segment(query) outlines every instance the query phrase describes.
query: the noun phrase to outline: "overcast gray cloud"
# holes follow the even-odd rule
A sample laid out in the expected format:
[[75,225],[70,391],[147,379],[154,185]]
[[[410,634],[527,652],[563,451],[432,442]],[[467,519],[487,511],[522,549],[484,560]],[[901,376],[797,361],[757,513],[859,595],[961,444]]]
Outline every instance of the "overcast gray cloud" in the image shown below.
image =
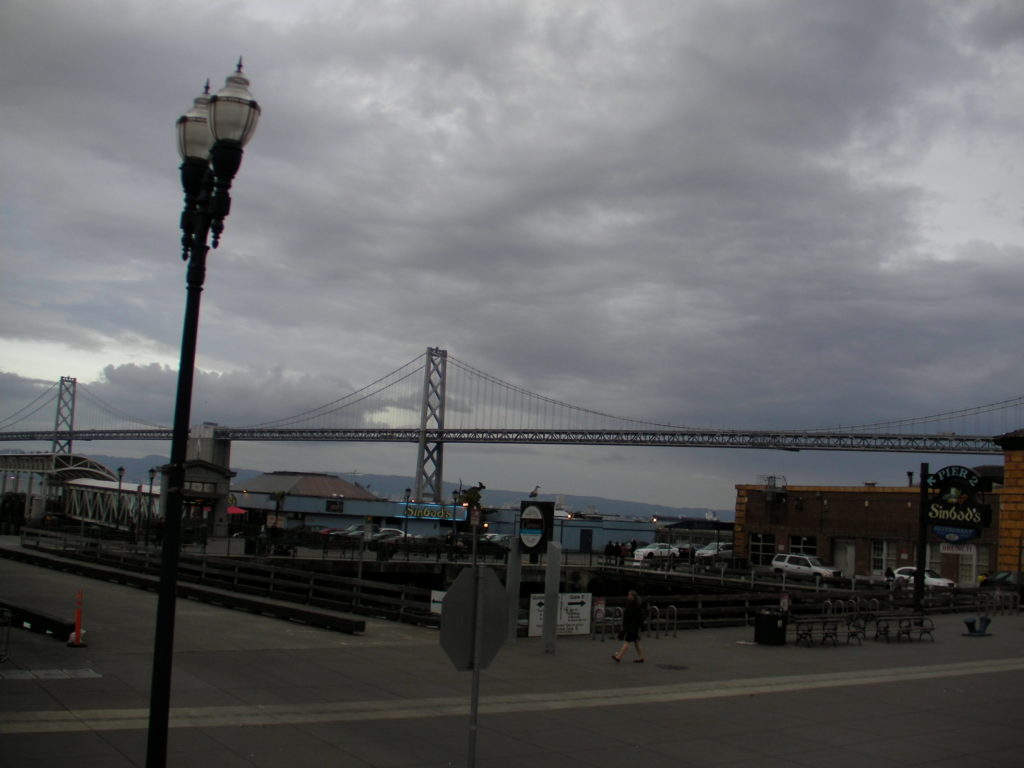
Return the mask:
[[[129,414],[169,423],[185,293],[177,230],[181,199],[172,126],[209,76],[216,90],[240,53],[264,114],[237,179],[222,246],[211,255],[202,315],[194,419],[237,425],[266,421],[334,400],[437,345],[480,370],[550,397],[614,414],[677,424],[746,428],[810,428],[920,416],[1018,396],[1024,209],[1018,169],[1022,156],[1024,6],[1016,2],[861,0],[466,2],[175,2],[7,0],[0,5],[0,227],[0,419],[26,404],[43,383],[68,374]],[[450,449],[445,474],[503,487],[626,497],[660,503],[731,506],[734,484],[781,472],[793,482],[900,482],[922,457],[564,447]],[[413,473],[416,453],[407,446],[236,446],[236,462],[244,466]]]

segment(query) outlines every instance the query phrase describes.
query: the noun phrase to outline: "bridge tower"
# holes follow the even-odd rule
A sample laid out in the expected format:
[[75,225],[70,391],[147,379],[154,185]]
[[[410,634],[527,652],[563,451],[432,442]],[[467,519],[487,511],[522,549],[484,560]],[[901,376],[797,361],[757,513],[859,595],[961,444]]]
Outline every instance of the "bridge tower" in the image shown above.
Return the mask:
[[[62,377],[59,383],[59,387],[52,445],[52,454],[72,455],[72,432],[74,425],[74,416],[77,381],[74,377]],[[68,433],[66,439],[60,439],[61,431]]]
[[432,429],[440,430],[444,429],[447,351],[436,348],[428,348],[426,352],[423,394],[421,409],[420,435],[418,444],[415,497],[418,500],[429,500],[443,504],[443,441],[427,442],[427,430]]

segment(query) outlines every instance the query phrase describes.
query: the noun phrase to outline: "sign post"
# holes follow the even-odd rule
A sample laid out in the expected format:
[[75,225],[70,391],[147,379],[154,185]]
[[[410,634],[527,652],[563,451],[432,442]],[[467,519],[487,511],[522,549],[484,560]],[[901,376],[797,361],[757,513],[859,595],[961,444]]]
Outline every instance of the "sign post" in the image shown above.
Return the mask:
[[945,467],[931,474],[927,463],[921,463],[918,545],[914,584],[914,609],[920,612],[923,608],[928,528],[947,544],[967,546],[962,544],[980,535],[981,529],[991,525],[991,508],[975,497],[985,488],[983,478],[971,469],[957,465]]
[[554,502],[526,501],[521,501],[519,537],[523,552],[530,553],[530,563],[536,563],[540,552],[545,550],[547,542],[551,541],[554,518]]
[[440,638],[440,643],[457,670],[472,670],[469,737],[467,767],[475,766],[480,671],[490,664],[505,638],[507,614],[505,589],[492,569],[477,565],[462,570],[443,599]]
[[545,573],[545,603],[552,608],[544,613],[543,622],[543,644],[545,653],[554,653],[558,614],[557,610],[561,570],[560,566],[561,558],[561,545],[549,540],[547,547],[547,559]]
[[926,462],[921,464],[920,469],[919,518],[916,564],[913,597],[915,611],[919,613],[923,612],[924,572],[926,565],[927,530],[929,490],[929,464]]

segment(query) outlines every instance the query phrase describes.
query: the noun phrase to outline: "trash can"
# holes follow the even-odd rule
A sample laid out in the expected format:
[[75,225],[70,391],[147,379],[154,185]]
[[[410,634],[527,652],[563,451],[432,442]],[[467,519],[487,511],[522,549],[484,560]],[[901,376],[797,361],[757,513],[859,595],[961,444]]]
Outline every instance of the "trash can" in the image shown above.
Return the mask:
[[786,625],[787,617],[785,613],[779,610],[761,610],[755,617],[755,643],[766,645],[783,645],[786,641]]

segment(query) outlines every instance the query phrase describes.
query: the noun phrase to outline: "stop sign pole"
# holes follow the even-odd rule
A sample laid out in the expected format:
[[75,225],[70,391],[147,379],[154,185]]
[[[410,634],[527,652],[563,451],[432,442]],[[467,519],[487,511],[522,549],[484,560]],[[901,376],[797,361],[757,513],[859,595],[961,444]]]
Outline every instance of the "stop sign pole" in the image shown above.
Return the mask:
[[481,573],[480,567],[476,562],[476,531],[474,526],[473,547],[474,560],[473,567],[474,598],[473,609],[473,650],[470,707],[470,716],[467,758],[467,768],[474,768],[475,764],[476,746],[478,727],[478,713],[481,661],[481,642],[482,634],[480,625],[483,614],[481,602],[484,595],[480,587]]
[[507,601],[504,588],[493,569],[478,565],[462,570],[445,595],[442,605],[440,643],[457,670],[472,670],[470,710],[469,753],[467,765],[471,767],[475,764],[480,672],[490,664],[505,638],[507,617]]

